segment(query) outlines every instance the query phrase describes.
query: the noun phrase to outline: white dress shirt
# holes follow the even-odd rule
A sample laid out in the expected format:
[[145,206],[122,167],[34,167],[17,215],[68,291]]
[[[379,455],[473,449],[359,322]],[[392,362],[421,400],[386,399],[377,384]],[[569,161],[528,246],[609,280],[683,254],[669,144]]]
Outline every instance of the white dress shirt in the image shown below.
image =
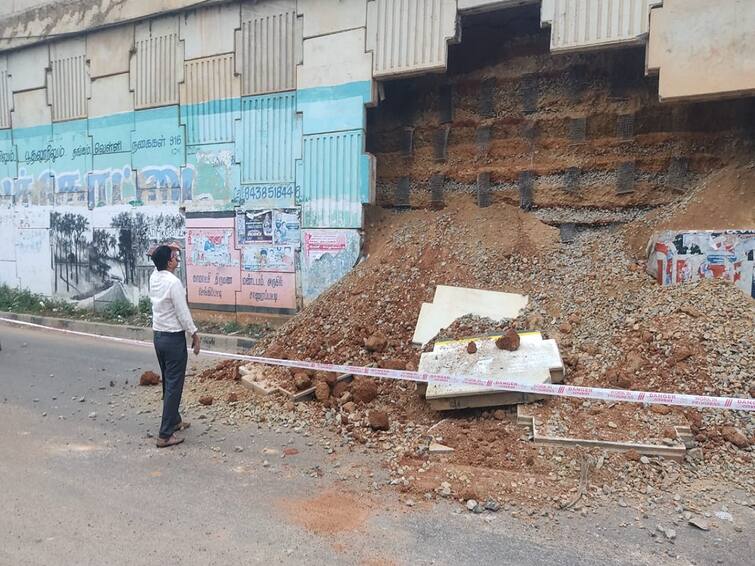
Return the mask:
[[167,270],[160,271],[156,270],[150,275],[149,286],[149,295],[151,300],[153,317],[152,327],[154,331],[173,332],[185,331],[192,335],[197,331],[187,304],[184,288],[181,282],[174,274]]

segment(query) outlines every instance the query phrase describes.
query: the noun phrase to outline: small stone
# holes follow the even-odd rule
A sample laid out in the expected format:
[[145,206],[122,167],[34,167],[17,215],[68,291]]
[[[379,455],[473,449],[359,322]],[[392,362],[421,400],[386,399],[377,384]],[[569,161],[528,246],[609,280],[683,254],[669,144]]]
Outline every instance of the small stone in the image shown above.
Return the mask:
[[203,396],[198,399],[198,401],[201,405],[206,406],[212,405],[214,400],[212,396],[206,395],[208,396]]
[[497,420],[502,421],[502,420],[506,420],[507,416],[506,412],[504,410],[498,409],[493,413],[493,417]]
[[139,383],[140,386],[154,386],[160,384],[160,376],[155,373],[156,372],[150,371],[146,371],[141,375]]
[[414,500],[410,499],[407,499],[405,502],[405,504],[409,507],[414,507],[415,505],[415,504]]
[[447,497],[451,496],[452,492],[452,491],[450,483],[446,482],[442,482],[437,490],[438,494],[443,497]]
[[235,452],[240,453],[244,451],[244,448],[241,446],[235,446],[234,449]]
[[733,515],[731,513],[724,511],[719,511],[715,513],[715,515],[718,519],[723,520],[730,522],[734,521]]
[[88,418],[93,419],[97,417],[97,413],[95,412],[91,412],[90,414],[89,412]]
[[299,372],[294,375],[294,382],[296,389],[300,391],[306,389],[311,386],[311,378],[307,373],[303,372]]
[[660,405],[654,404],[650,406],[650,408],[651,412],[662,415],[667,415],[671,412],[671,408],[669,406],[665,405]]
[[710,530],[710,525],[708,521],[703,518],[699,517],[693,517],[688,520],[689,524],[701,530],[706,531]]
[[515,351],[519,348],[520,342],[520,338],[517,332],[513,328],[509,327],[503,334],[503,335],[496,340],[495,344],[498,349],[510,351]]
[[642,456],[641,455],[640,460],[641,463],[646,465],[650,463],[650,459],[646,456]]
[[500,504],[496,501],[492,499],[488,499],[485,504],[484,506],[485,510],[487,510],[493,512],[498,512],[500,509]]
[[609,421],[608,423],[608,427],[614,429],[618,428],[615,422]]
[[466,504],[467,509],[471,512],[477,507],[478,503],[477,501],[473,499],[469,499]]
[[364,343],[366,349],[371,352],[383,352],[387,346],[387,339],[383,335],[379,333],[375,333],[367,338]]
[[467,353],[470,354],[475,354],[477,351],[477,346],[475,342],[474,341],[470,341],[467,345]]
[[46,417],[47,416],[47,412],[43,412],[42,415],[42,417]]
[[368,419],[369,425],[371,429],[376,431],[380,430],[385,431],[389,430],[390,426],[389,418],[386,412],[377,410],[371,410],[368,415]]
[[641,457],[641,456],[638,451],[634,449],[631,449],[626,452],[625,453],[625,457],[627,460],[634,461],[640,461]]
[[738,447],[743,449],[749,447],[750,443],[747,437],[739,430],[734,427],[728,426],[722,428],[722,435],[725,440]]
[[269,461],[265,460],[264,460],[262,464],[263,467],[269,467]]
[[321,381],[316,384],[315,389],[315,397],[318,401],[323,402],[327,401],[330,396],[330,389],[327,383],[323,381]]

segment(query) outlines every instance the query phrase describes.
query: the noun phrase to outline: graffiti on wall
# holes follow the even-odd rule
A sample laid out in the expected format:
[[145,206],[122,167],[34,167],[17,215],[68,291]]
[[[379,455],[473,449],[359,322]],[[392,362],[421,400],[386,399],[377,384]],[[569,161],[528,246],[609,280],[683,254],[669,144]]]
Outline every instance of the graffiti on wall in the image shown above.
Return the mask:
[[309,229],[303,231],[302,242],[302,291],[305,302],[311,301],[344,276],[353,268],[359,258],[361,243],[360,233],[356,230],[346,230]]
[[665,232],[655,236],[652,242],[652,252],[648,260],[648,270],[660,284],[665,286],[708,278],[715,278],[730,281],[749,295],[755,298],[755,279],[752,274],[755,263],[755,231],[732,231],[699,231]]

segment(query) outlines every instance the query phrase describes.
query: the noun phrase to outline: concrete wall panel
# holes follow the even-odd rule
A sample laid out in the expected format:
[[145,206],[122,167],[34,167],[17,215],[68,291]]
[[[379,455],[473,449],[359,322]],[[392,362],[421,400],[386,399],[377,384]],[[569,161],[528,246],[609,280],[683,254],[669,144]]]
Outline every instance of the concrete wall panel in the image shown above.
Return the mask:
[[478,13],[502,9],[508,8],[521,5],[538,3],[541,0],[458,0],[457,5],[460,13],[469,14]]
[[49,65],[49,52],[47,44],[44,44],[13,52],[8,55],[8,72],[11,76],[11,87],[14,92],[26,90],[45,88],[46,70]]
[[98,78],[91,83],[91,96],[89,102],[88,117],[92,118],[110,115],[125,112],[130,112],[134,110],[134,105],[133,94],[130,89],[128,73],[127,73]]
[[704,0],[665,0],[662,7],[651,11],[650,35],[647,53],[647,67],[650,72],[660,72],[659,83],[659,95],[662,100],[698,99],[755,94],[755,4],[750,0],[723,0],[714,3]]
[[179,89],[178,84],[183,78],[183,56],[178,34],[178,16],[171,16],[137,24],[135,30],[135,51],[132,61],[132,87],[135,92],[135,108],[147,108],[175,104],[179,103]]
[[543,0],[541,11],[541,25],[551,27],[551,51],[576,50],[616,44],[630,44],[644,41],[648,31],[649,11],[651,7],[660,4],[662,0]]
[[14,109],[12,113],[12,123],[14,128],[24,128],[34,126],[51,126],[52,120],[51,110],[47,103],[47,95],[44,87],[40,89],[14,93],[13,98],[13,103]]
[[457,37],[457,13],[455,0],[369,0],[368,5],[367,30],[367,50],[372,51],[374,55],[374,77],[380,77],[415,73],[433,70],[442,70],[446,68],[448,43]]
[[294,92],[242,98],[241,139],[239,156],[242,164],[242,183],[291,183],[295,181],[294,160],[298,155],[298,149],[301,143],[301,132],[296,113],[296,96]]
[[73,38],[50,45],[50,68],[48,86],[48,100],[51,105],[53,121],[61,121],[87,117],[87,100],[89,96],[89,80],[86,59],[86,41],[83,36]]
[[240,7],[239,2],[217,6],[213,6],[189,12],[180,17],[180,37],[185,43],[185,59],[195,59],[233,52],[234,48],[234,33],[240,26]]
[[305,39],[321,35],[329,34],[360,27],[366,27],[367,0],[298,0],[298,14],[303,17],[303,35]]
[[12,107],[12,92],[10,88],[10,79],[8,71],[8,64],[7,57],[4,56],[0,56],[0,129],[9,128],[11,127],[10,115]]
[[298,89],[328,86],[372,80],[372,53],[365,53],[365,29],[356,29],[335,34],[304,40],[304,53],[303,64],[297,69],[297,85]]
[[92,78],[129,72],[129,63],[132,50],[134,46],[134,25],[123,25],[95,32],[89,33],[86,38],[87,48],[87,57],[90,62],[90,74]]
[[181,119],[186,125],[187,144],[196,144],[232,142],[234,137],[234,124],[239,115],[240,93],[240,79],[234,73],[234,54],[228,54],[187,61],[185,65],[185,80],[181,87]]
[[291,90],[296,88],[296,66],[301,58],[301,20],[297,17],[295,0],[273,0],[258,4],[241,4],[241,30],[237,37],[237,52],[238,70],[242,78],[242,95],[250,95]]
[[342,228],[362,228],[363,221],[362,204],[371,202],[371,156],[364,154],[364,135],[362,131],[332,133],[304,136],[301,186],[302,224],[303,228],[337,227]]

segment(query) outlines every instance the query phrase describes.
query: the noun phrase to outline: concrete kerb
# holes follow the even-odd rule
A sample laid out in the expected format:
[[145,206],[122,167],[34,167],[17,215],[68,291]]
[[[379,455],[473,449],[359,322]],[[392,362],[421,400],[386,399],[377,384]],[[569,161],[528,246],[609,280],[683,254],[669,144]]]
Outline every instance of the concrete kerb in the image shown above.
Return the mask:
[[[56,328],[88,333],[92,334],[137,340],[148,342],[152,342],[152,332],[151,328],[76,320],[0,311],[0,318],[4,318]],[[250,348],[256,344],[256,339],[252,338],[211,334],[204,334],[200,332],[202,348],[233,354],[247,354]]]

